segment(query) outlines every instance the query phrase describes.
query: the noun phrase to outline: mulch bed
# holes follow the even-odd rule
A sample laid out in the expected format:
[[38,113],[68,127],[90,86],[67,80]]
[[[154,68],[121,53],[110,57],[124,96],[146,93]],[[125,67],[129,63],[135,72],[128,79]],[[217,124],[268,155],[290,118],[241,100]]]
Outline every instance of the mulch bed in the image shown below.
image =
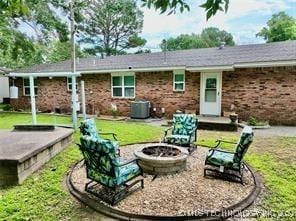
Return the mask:
[[[145,188],[135,192],[117,204],[114,208],[130,213],[145,215],[172,216],[179,216],[194,211],[215,211],[223,209],[239,202],[250,194],[254,186],[252,174],[247,170],[244,171],[244,186],[239,183],[208,177],[204,178],[203,174],[204,162],[208,149],[203,147],[199,147],[187,160],[187,167],[185,171],[173,175],[159,176],[153,180],[153,175],[145,175]],[[85,183],[89,180],[86,178],[85,167],[80,164],[74,170],[72,176],[72,182],[80,191],[84,191]],[[129,158],[133,157],[133,150],[141,145],[140,144],[121,147],[121,155],[125,158]],[[100,192],[103,187],[98,187]]]

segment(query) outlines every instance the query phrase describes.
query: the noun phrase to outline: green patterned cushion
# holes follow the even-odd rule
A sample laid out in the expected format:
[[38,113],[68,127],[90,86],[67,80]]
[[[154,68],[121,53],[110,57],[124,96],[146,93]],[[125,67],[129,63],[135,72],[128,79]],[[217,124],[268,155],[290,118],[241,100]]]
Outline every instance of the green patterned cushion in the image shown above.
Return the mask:
[[118,145],[117,147],[115,142],[108,140],[99,139],[88,136],[84,136],[80,138],[81,144],[81,150],[83,154],[85,160],[88,179],[89,178],[112,188],[116,185],[120,185],[131,178],[141,173],[139,166],[135,163],[131,163],[123,166],[118,166],[123,162],[117,155]]
[[242,130],[241,134],[240,139],[237,145],[234,158],[234,162],[241,162],[248,149],[251,144],[253,140],[254,134],[251,127],[247,126]]
[[141,172],[141,171],[137,163],[131,163],[120,167],[116,167],[115,170],[115,175],[116,175],[115,179],[116,185],[120,185],[126,181],[140,174]]
[[100,139],[100,137],[97,130],[94,118],[85,120],[81,123],[80,130],[82,135],[85,135],[90,136],[94,138]]
[[195,132],[197,123],[197,119],[195,115],[191,114],[175,114],[173,118],[173,127],[172,134],[175,135],[188,135],[192,134],[192,135],[195,141]]
[[190,136],[186,135],[169,135],[165,137],[164,140],[165,143],[171,144],[182,145],[180,146],[189,144],[192,142],[189,139]]
[[228,168],[239,169],[240,168],[238,163],[234,163],[233,158],[234,160],[234,154],[230,153],[222,152],[218,150],[214,149],[213,149],[209,151],[207,159],[207,163],[209,163],[213,165],[220,166],[225,166],[223,167]]

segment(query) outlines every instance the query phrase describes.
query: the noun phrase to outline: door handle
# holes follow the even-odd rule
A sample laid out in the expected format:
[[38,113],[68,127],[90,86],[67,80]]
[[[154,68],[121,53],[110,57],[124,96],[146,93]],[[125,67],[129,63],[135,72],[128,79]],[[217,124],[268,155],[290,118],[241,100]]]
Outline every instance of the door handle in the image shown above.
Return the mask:
[[220,96],[220,92],[218,90],[218,96]]

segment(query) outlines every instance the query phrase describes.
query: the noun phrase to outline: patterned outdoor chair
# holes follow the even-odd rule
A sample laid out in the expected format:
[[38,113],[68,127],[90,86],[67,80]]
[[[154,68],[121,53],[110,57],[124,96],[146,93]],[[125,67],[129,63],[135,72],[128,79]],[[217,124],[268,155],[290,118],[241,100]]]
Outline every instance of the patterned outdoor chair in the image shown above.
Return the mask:
[[[254,135],[251,127],[246,126],[242,131],[240,138],[238,143],[231,142],[220,140],[217,141],[217,145],[209,151],[205,161],[204,176],[207,176],[207,171],[211,171],[220,174],[224,178],[232,177],[238,179],[243,185],[243,171],[244,167],[243,158],[247,151],[253,140]],[[236,148],[235,152],[231,152],[219,149],[217,149],[221,143],[236,144]]]
[[[95,119],[93,118],[89,119],[87,119],[82,122],[81,123],[80,127],[80,131],[83,136],[85,135],[90,136],[97,139],[105,139],[106,141],[106,138],[102,138],[101,134],[102,135],[112,135],[114,140],[115,143],[116,141],[116,145],[119,146],[119,143],[117,139],[117,135],[114,133],[104,133],[98,132],[97,128],[96,127]],[[117,154],[120,156],[120,149],[118,148]]]
[[[105,200],[103,196],[94,190],[97,185],[100,184],[107,188],[112,194],[111,200],[106,199],[113,205],[114,205],[128,195],[140,188],[144,188],[143,173],[142,169],[138,165],[137,160],[135,159],[125,162],[121,158],[116,155],[117,149],[118,148],[114,142],[109,140],[98,139],[88,136],[84,136],[80,138],[81,144],[78,144],[82,153],[84,157],[86,168],[87,178],[91,180],[90,182],[86,183],[85,187],[85,191]],[[135,185],[137,184],[141,184],[137,187]]]
[[102,133],[97,130],[94,118],[92,118],[83,121],[80,126],[80,131],[82,134],[83,135],[91,136],[91,137],[99,139],[104,139],[100,136],[103,135],[112,135],[114,140],[117,141],[117,135],[114,133]]
[[[180,146],[188,146],[186,147],[194,146],[194,142],[196,141],[196,134],[198,121],[195,115],[191,114],[175,114],[173,118],[173,126],[165,131],[165,135],[163,139],[164,144],[165,143],[172,144]],[[169,130],[172,130],[171,134],[167,134]]]

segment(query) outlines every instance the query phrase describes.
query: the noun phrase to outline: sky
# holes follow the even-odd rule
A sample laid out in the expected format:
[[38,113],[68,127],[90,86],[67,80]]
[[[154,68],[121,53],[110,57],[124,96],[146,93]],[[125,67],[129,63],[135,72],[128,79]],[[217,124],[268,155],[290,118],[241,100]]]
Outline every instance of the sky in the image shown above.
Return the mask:
[[265,26],[267,21],[271,18],[272,14],[277,13],[284,10],[288,15],[296,17],[296,0],[230,0],[230,5],[227,14],[220,12],[213,17],[208,21],[206,21],[206,12],[198,6],[207,0],[188,0],[190,7],[190,12],[185,11],[182,13],[178,12],[178,13],[169,15],[165,14],[159,15],[161,14],[153,9],[141,8],[144,13],[144,20],[143,29],[141,36],[147,39],[146,47],[153,51],[160,51],[159,45],[162,40],[171,37],[175,37],[181,34],[201,33],[202,29],[209,27],[217,27],[222,30],[229,32],[234,36],[234,40],[237,45],[248,44],[262,43],[266,42],[262,38],[256,37],[256,34]]

